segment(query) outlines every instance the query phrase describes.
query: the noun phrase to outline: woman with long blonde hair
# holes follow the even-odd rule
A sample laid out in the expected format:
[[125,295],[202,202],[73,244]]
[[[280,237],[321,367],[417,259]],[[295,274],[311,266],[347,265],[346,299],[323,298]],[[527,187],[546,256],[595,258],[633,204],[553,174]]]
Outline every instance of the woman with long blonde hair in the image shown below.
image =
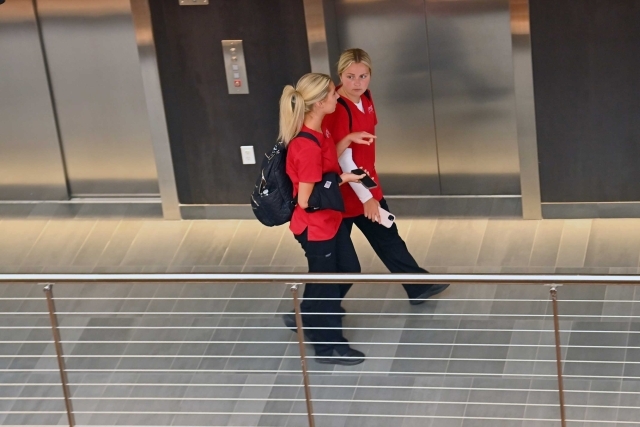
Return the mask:
[[[290,229],[305,252],[310,273],[360,273],[360,265],[347,228],[342,222],[342,212],[331,209],[309,210],[309,199],[316,184],[323,180],[323,175],[332,172],[340,175],[341,183],[357,182],[364,176],[341,172],[338,162],[335,143],[329,131],[322,126],[324,117],[335,110],[338,96],[329,76],[323,74],[311,73],[303,76],[295,86],[285,86],[280,101],[280,138],[287,148],[286,171],[293,183],[293,195],[298,200],[290,224]],[[314,344],[317,363],[354,365],[364,362],[364,354],[350,347],[342,333],[341,298],[350,285],[342,284],[318,284],[308,283],[305,287],[301,308],[304,327],[315,328],[305,332],[307,336]],[[367,133],[357,132],[344,135],[338,146],[370,143]],[[289,314],[283,317],[288,327],[295,327],[295,318]]]

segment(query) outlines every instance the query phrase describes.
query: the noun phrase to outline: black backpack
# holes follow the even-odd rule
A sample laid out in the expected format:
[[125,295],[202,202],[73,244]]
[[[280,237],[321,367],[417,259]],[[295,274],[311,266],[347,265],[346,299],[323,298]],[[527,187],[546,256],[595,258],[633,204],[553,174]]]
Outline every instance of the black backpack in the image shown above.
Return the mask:
[[[297,202],[293,195],[293,184],[286,173],[286,148],[282,142],[278,142],[271,151],[266,153],[261,165],[260,172],[251,196],[251,204],[254,215],[263,224],[270,227],[284,224],[290,220]],[[313,141],[320,146],[319,142],[315,136],[306,132],[300,132],[296,137],[302,137]]]
[[[348,115],[349,121],[349,132],[352,132],[352,115],[349,107],[346,101],[341,97],[337,98],[337,102],[345,108]],[[369,90],[367,89],[364,93],[365,97],[370,101],[371,101],[371,95]]]

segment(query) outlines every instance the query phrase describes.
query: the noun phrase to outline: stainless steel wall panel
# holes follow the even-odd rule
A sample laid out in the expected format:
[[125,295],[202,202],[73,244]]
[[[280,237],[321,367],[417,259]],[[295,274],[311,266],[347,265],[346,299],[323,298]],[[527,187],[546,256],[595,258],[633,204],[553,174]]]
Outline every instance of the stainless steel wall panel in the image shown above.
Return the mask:
[[309,50],[312,72],[332,75],[333,71],[329,59],[329,50],[327,42],[328,31],[326,30],[326,26],[323,0],[304,0],[305,21],[307,30],[307,38],[309,46]]
[[471,194],[483,195],[520,193],[519,165],[514,97],[513,66],[510,27],[509,0],[427,0],[426,5],[429,48],[442,194],[460,195]]
[[376,165],[386,195],[436,195],[440,193],[433,113],[427,33],[423,0],[389,0],[369,1],[335,0],[336,27],[341,50],[355,46],[366,50],[372,57],[373,67],[371,88],[376,107],[379,123],[377,127],[377,156]]
[[515,96],[520,167],[520,176],[522,199],[522,211],[524,219],[542,219],[542,215],[538,155],[534,97],[530,25],[529,0],[510,0],[511,28],[514,70]]
[[63,165],[45,67],[32,0],[10,0],[0,7],[0,200],[63,200],[68,198]]
[[70,189],[73,196],[157,195],[159,190],[142,79],[129,0],[37,0],[38,12],[42,25],[43,36],[58,118]]
[[163,218],[170,220],[180,220],[181,216],[176,181],[165,112],[158,66],[155,41],[152,27],[150,10],[148,0],[131,0],[131,5],[140,62],[140,66],[144,88],[154,154],[158,177],[158,182],[162,204]]

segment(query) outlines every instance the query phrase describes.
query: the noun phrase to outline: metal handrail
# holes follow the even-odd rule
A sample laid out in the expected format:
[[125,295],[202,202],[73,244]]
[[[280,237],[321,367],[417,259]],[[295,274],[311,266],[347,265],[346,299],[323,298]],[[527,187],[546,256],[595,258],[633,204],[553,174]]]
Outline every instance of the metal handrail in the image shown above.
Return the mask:
[[238,273],[210,274],[206,273],[150,274],[134,274],[0,274],[0,283],[47,283],[126,282],[168,282],[191,283],[197,282],[220,283],[240,282],[247,283],[301,283],[398,283],[417,284],[421,283],[496,284],[515,284],[536,285],[569,284],[618,285],[640,285],[640,275],[573,275],[505,274],[346,274],[277,273],[271,274],[252,274]]
[[[139,283],[173,283],[177,284],[198,283],[284,283],[292,286],[297,324],[301,325],[300,303],[297,294],[297,285],[304,283],[402,283],[415,284],[424,283],[481,284],[497,284],[546,285],[550,287],[550,295],[553,309],[558,387],[561,418],[561,425],[566,427],[566,421],[560,340],[560,331],[556,286],[579,284],[604,285],[640,285],[640,275],[541,275],[519,274],[308,274],[296,273],[254,274],[234,273],[222,274],[190,273],[188,274],[0,274],[0,283],[34,283],[47,284],[45,288],[63,391],[69,425],[73,427],[75,423],[64,362],[65,357],[62,351],[60,333],[56,315],[64,313],[56,311],[53,301],[52,287],[53,283],[84,284],[89,282],[100,283],[118,282]],[[304,347],[304,335],[300,325],[297,332],[309,422],[310,427],[314,426],[313,414]]]

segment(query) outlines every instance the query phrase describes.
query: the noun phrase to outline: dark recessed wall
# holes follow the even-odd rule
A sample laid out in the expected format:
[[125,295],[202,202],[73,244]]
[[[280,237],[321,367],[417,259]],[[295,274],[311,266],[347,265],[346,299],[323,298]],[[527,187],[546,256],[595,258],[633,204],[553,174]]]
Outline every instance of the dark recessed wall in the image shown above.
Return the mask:
[[533,66],[542,202],[575,202],[636,201],[640,199],[640,0],[530,0]]
[[[180,6],[178,0],[150,0],[150,5],[173,160],[180,202],[184,204],[248,204],[250,195],[258,170],[257,165],[242,165],[239,146],[254,145],[257,161],[275,143],[278,132],[278,102],[284,86],[295,82],[304,74],[310,71],[310,64],[302,0],[216,0],[205,6]],[[228,95],[221,44],[222,39],[243,39],[250,91],[249,95]]]

